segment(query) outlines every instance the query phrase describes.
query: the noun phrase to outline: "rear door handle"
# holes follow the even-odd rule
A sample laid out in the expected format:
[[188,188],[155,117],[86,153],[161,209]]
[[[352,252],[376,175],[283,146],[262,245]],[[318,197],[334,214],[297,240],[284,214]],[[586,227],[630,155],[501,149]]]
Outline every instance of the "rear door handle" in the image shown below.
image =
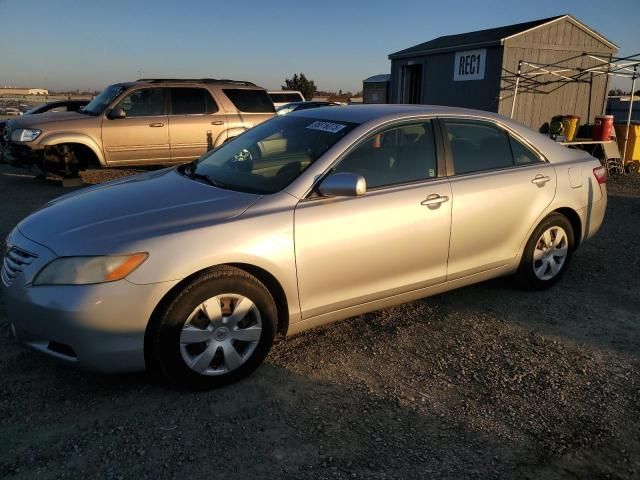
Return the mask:
[[427,197],[427,198],[421,202],[421,205],[428,206],[438,206],[443,203],[448,201],[450,197],[446,196],[441,196],[437,194],[432,194],[428,196]]
[[539,185],[543,185],[550,181],[552,179],[548,176],[544,176],[540,174],[534,178],[530,181],[534,184]]
[[211,125],[221,126],[219,125],[224,125],[224,121],[213,121],[212,120]]
[[164,123],[151,123],[150,122],[149,127],[163,127],[164,125]]

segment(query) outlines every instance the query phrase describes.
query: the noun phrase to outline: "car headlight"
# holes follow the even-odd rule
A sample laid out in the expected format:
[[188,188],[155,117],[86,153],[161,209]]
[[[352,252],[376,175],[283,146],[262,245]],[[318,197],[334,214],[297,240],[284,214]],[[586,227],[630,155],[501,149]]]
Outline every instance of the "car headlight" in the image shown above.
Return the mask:
[[36,276],[33,285],[79,285],[111,282],[123,279],[143,263],[148,256],[146,252],[126,255],[85,257],[61,257],[46,265]]
[[34,140],[41,134],[41,130],[37,129],[17,129],[12,132],[11,136],[11,140],[17,142],[30,142]]

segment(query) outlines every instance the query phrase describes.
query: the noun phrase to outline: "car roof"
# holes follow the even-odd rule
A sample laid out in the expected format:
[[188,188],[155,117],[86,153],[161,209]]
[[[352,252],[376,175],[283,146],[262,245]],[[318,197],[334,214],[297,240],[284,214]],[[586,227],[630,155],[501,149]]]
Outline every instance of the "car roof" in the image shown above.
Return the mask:
[[201,87],[204,85],[215,85],[224,88],[255,90],[264,90],[263,88],[250,82],[222,79],[221,80],[215,79],[142,79],[134,81],[117,83],[112,85],[128,88],[144,86],[149,87],[153,86],[162,87],[185,87],[194,86]]
[[478,116],[489,118],[503,119],[505,118],[490,112],[462,108],[441,106],[425,105],[387,104],[369,104],[367,105],[349,105],[338,109],[327,107],[323,107],[298,113],[292,112],[293,115],[304,116],[328,120],[342,121],[356,123],[363,123],[385,117],[389,117],[389,119],[422,115],[461,115]]
[[304,105],[321,105],[325,106],[336,105],[336,103],[334,102],[322,101],[299,101],[295,102],[291,102],[284,104],[281,108],[293,106]]

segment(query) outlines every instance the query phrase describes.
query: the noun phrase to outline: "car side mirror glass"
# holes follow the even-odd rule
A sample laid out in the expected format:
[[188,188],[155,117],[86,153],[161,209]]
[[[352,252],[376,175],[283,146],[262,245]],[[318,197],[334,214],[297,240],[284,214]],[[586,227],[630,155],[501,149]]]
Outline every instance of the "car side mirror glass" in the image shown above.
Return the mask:
[[355,173],[342,172],[328,175],[320,184],[318,190],[321,195],[329,197],[344,196],[360,196],[366,194],[366,181],[364,177]]
[[126,118],[126,112],[123,108],[119,107],[116,107],[109,112],[108,117],[110,119],[121,119]]

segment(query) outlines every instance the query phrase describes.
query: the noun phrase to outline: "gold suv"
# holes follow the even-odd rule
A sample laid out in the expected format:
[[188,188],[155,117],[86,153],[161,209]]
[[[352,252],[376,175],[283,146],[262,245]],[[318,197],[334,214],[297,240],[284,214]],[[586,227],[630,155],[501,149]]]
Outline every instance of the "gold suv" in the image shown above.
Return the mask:
[[275,109],[266,91],[250,82],[210,79],[143,79],[133,82],[115,84],[108,87],[80,111],[26,116],[12,121],[5,130],[4,135],[15,163],[28,165],[35,164],[43,170],[74,176],[82,169],[99,166],[108,167],[182,163],[191,161],[231,138],[275,115]]

